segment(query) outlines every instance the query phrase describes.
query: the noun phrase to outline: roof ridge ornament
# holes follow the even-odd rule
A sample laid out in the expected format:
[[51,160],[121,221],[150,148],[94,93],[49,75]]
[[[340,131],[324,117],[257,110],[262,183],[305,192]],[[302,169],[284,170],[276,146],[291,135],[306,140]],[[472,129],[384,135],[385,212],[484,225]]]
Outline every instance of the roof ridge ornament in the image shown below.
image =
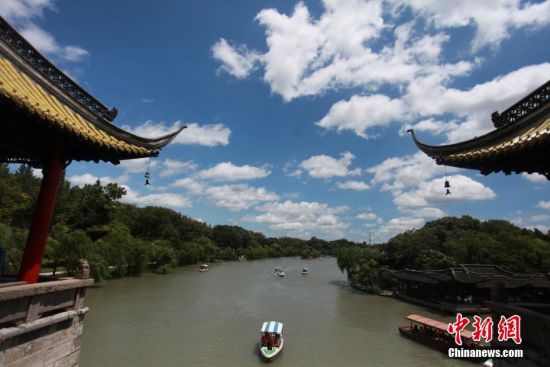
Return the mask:
[[549,80],[522,99],[501,113],[496,111],[491,114],[491,119],[494,125],[497,129],[516,122],[524,118],[528,115],[536,111],[550,101],[550,80]]
[[413,129],[407,130],[416,146],[438,164],[461,168],[477,170],[484,175],[499,172],[509,175],[513,173],[541,174],[550,180],[550,160],[546,159],[550,153],[550,80],[547,80],[544,84],[516,103],[502,112],[495,111],[491,115],[491,119],[496,128],[483,135],[459,142],[454,142],[441,145],[431,145],[421,142],[417,137]]
[[74,100],[98,117],[106,120],[112,122],[116,114],[116,108],[109,109],[88,92],[80,86],[64,73],[44,56],[12,27],[1,15],[0,18],[0,40],[6,45],[20,58],[52,84],[63,91]]

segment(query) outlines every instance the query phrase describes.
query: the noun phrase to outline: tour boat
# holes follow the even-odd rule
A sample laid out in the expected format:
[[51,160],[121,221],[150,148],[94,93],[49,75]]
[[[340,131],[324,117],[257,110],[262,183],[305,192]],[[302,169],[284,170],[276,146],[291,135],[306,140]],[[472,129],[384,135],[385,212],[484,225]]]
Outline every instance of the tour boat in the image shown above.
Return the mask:
[[275,321],[267,321],[263,323],[261,330],[261,340],[259,345],[260,355],[264,360],[269,361],[275,358],[282,350],[284,343],[283,334],[282,336],[283,323]]
[[305,268],[302,269],[301,274],[309,274],[309,269],[305,267]]
[[205,272],[209,270],[209,268],[207,264],[201,264],[199,267],[199,272]]
[[[415,314],[411,314],[405,318],[410,321],[410,325],[404,325],[399,327],[399,331],[403,336],[437,350],[447,353],[449,348],[455,348],[460,347],[455,344],[453,335],[449,334],[447,328],[449,323],[435,320]],[[467,349],[483,349],[485,346],[473,340],[472,331],[464,329],[460,333],[462,341],[460,348]]]

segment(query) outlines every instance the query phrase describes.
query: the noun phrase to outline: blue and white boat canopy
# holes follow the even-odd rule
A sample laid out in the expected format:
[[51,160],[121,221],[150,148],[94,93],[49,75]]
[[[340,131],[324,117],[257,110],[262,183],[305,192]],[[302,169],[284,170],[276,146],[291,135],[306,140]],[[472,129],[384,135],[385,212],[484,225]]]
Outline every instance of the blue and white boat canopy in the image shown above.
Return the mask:
[[283,323],[275,321],[267,321],[263,323],[261,331],[263,333],[269,333],[282,334],[283,324]]

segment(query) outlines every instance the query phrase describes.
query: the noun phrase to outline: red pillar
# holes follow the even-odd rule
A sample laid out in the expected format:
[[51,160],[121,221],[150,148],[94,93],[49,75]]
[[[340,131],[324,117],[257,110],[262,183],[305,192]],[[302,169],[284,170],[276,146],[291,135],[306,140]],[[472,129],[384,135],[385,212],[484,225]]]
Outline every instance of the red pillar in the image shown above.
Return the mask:
[[61,178],[64,170],[63,153],[63,144],[60,138],[53,146],[46,165],[43,170],[43,177],[35,211],[34,216],[29,232],[27,242],[20,269],[19,279],[28,283],[36,283],[39,276],[42,260],[44,254],[51,221]]

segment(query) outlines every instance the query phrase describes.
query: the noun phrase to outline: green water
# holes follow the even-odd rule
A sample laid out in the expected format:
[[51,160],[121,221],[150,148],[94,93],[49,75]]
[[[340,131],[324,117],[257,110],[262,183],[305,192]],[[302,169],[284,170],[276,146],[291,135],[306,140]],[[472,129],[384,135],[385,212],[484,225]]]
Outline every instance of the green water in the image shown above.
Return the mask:
[[[262,321],[276,320],[284,323],[285,344],[282,353],[272,364],[279,366],[314,367],[335,366],[475,366],[468,362],[451,360],[445,355],[399,336],[397,328],[408,314],[417,313],[441,319],[442,317],[423,308],[386,297],[367,295],[354,291],[347,286],[346,278],[337,268],[335,259],[303,260],[296,258],[285,258],[258,261],[211,264],[209,272],[199,273],[197,267],[180,268],[168,275],[147,274],[138,278],[128,278],[110,281],[103,287],[88,291],[86,303],[92,310],[86,317],[81,352],[81,366],[198,366],[264,366],[256,352]],[[270,273],[276,265],[286,270],[286,277],[281,278]],[[301,270],[306,265],[310,270],[309,275],[302,275]]]

